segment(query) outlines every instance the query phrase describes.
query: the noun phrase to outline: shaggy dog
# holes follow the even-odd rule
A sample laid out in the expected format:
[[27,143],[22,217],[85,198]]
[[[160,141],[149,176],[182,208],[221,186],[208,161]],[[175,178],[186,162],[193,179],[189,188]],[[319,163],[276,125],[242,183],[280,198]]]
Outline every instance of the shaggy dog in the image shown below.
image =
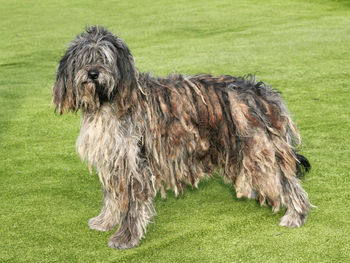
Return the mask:
[[108,243],[111,248],[122,249],[136,247],[144,236],[147,225],[155,214],[153,200],[158,190],[164,198],[167,189],[173,189],[176,195],[184,190],[186,185],[197,186],[200,179],[207,177],[217,167],[226,182],[234,183],[237,197],[256,198],[261,204],[268,203],[275,213],[282,205],[288,209],[279,224],[288,227],[299,227],[305,223],[310,206],[308,196],[301,186],[297,175],[310,168],[309,162],[301,155],[296,154],[296,148],[300,142],[300,136],[279,93],[262,82],[256,82],[252,76],[243,77],[202,75],[189,76],[177,75],[161,78],[155,78],[148,74],[140,73],[135,67],[133,57],[124,41],[102,27],[91,26],[73,40],[59,63],[56,80],[53,86],[53,102],[58,113],[83,111],[81,129],[76,145],[77,152],[91,167],[95,167],[104,191],[103,206],[100,215],[89,220],[89,228],[104,231],[112,230],[118,223],[119,227]]

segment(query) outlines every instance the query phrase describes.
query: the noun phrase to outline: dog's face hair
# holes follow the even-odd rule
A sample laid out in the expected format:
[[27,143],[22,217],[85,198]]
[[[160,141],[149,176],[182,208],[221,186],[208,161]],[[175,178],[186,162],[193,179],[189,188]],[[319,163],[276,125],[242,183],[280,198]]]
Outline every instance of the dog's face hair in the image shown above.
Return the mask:
[[111,100],[118,94],[118,101],[119,111],[127,111],[132,104],[130,99],[133,89],[137,87],[137,73],[131,53],[125,42],[102,27],[91,26],[87,28],[86,31],[77,36],[70,44],[68,49],[65,54],[61,59],[58,67],[56,81],[53,86],[53,102],[56,106],[56,110],[61,113],[68,111],[76,112],[80,109],[87,112],[93,112],[99,109],[104,102]]

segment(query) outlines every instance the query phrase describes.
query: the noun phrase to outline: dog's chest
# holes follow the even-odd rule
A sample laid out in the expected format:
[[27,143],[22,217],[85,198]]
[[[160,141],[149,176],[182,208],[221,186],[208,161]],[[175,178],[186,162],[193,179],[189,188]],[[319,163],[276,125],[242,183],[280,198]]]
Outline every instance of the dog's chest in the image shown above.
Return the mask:
[[106,108],[93,115],[86,115],[82,117],[81,130],[76,142],[76,149],[82,160],[87,160],[89,164],[98,167],[99,165],[109,163],[115,154],[119,151],[122,139],[120,130],[120,124],[111,109]]
[[140,137],[140,133],[133,123],[132,118],[125,118],[121,119],[117,118],[115,110],[111,107],[105,106],[98,113],[91,115],[83,115],[80,133],[77,139],[76,145],[76,149],[82,160],[88,161],[89,165],[97,168],[97,170],[101,172],[106,169],[117,169],[122,159],[127,158],[131,159],[129,155],[137,155],[138,148],[137,144]]

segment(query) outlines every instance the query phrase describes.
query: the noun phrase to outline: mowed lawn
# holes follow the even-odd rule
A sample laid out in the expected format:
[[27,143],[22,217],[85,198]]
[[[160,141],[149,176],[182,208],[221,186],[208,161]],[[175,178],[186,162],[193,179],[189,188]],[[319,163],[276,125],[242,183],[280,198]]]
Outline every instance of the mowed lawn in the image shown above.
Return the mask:
[[[257,0],[233,1],[189,0],[167,1],[152,0],[106,1],[46,1],[38,0],[24,1],[1,0],[0,5],[0,218],[0,262],[249,262],[350,262],[350,5],[349,1],[323,0]],[[270,207],[260,207],[254,200],[237,200],[232,185],[225,185],[219,177],[201,183],[199,189],[188,189],[184,196],[176,197],[170,191],[166,200],[156,197],[157,216],[149,226],[146,237],[136,249],[118,251],[108,248],[107,242],[113,231],[105,233],[89,230],[88,219],[99,214],[102,197],[101,188],[96,175],[89,175],[87,166],[82,163],[75,152],[75,141],[80,127],[80,113],[57,116],[51,106],[51,87],[54,81],[57,63],[69,42],[88,25],[101,24],[121,36],[128,44],[135,58],[138,70],[151,72],[155,75],[166,75],[172,72],[189,74],[202,73],[242,75],[252,73],[281,92],[298,126],[303,138],[302,154],[308,157],[313,169],[302,182],[313,204],[318,207],[311,210],[307,223],[299,229],[287,229],[277,225],[284,211],[272,214]]]

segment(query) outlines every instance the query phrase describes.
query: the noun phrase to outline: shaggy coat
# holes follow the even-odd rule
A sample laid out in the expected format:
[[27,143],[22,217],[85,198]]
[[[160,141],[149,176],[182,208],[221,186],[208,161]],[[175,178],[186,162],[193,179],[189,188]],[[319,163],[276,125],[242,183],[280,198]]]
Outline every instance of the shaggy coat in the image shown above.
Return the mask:
[[109,246],[117,249],[137,246],[145,233],[147,224],[155,215],[153,199],[159,190],[164,198],[167,189],[172,189],[176,194],[183,193],[186,185],[197,186],[199,181],[209,175],[217,168],[224,178],[225,182],[234,183],[237,197],[257,198],[261,204],[268,203],[275,212],[282,206],[288,209],[279,224],[289,227],[299,227],[305,222],[310,206],[308,196],[301,186],[297,174],[301,174],[303,165],[307,171],[310,167],[306,158],[296,153],[296,148],[300,142],[300,136],[280,95],[263,82],[255,82],[254,77],[239,78],[227,75],[217,77],[210,75],[197,75],[193,76],[173,75],[163,78],[155,78],[148,74],[139,73],[135,67],[133,58],[125,42],[102,27],[92,26],[74,39],[59,63],[56,81],[53,86],[53,101],[59,113],[83,111],[81,129],[76,145],[77,151],[83,160],[96,169],[104,192],[103,206],[100,214],[89,221],[90,228],[103,231],[111,230],[119,223],[119,228],[109,241]]

